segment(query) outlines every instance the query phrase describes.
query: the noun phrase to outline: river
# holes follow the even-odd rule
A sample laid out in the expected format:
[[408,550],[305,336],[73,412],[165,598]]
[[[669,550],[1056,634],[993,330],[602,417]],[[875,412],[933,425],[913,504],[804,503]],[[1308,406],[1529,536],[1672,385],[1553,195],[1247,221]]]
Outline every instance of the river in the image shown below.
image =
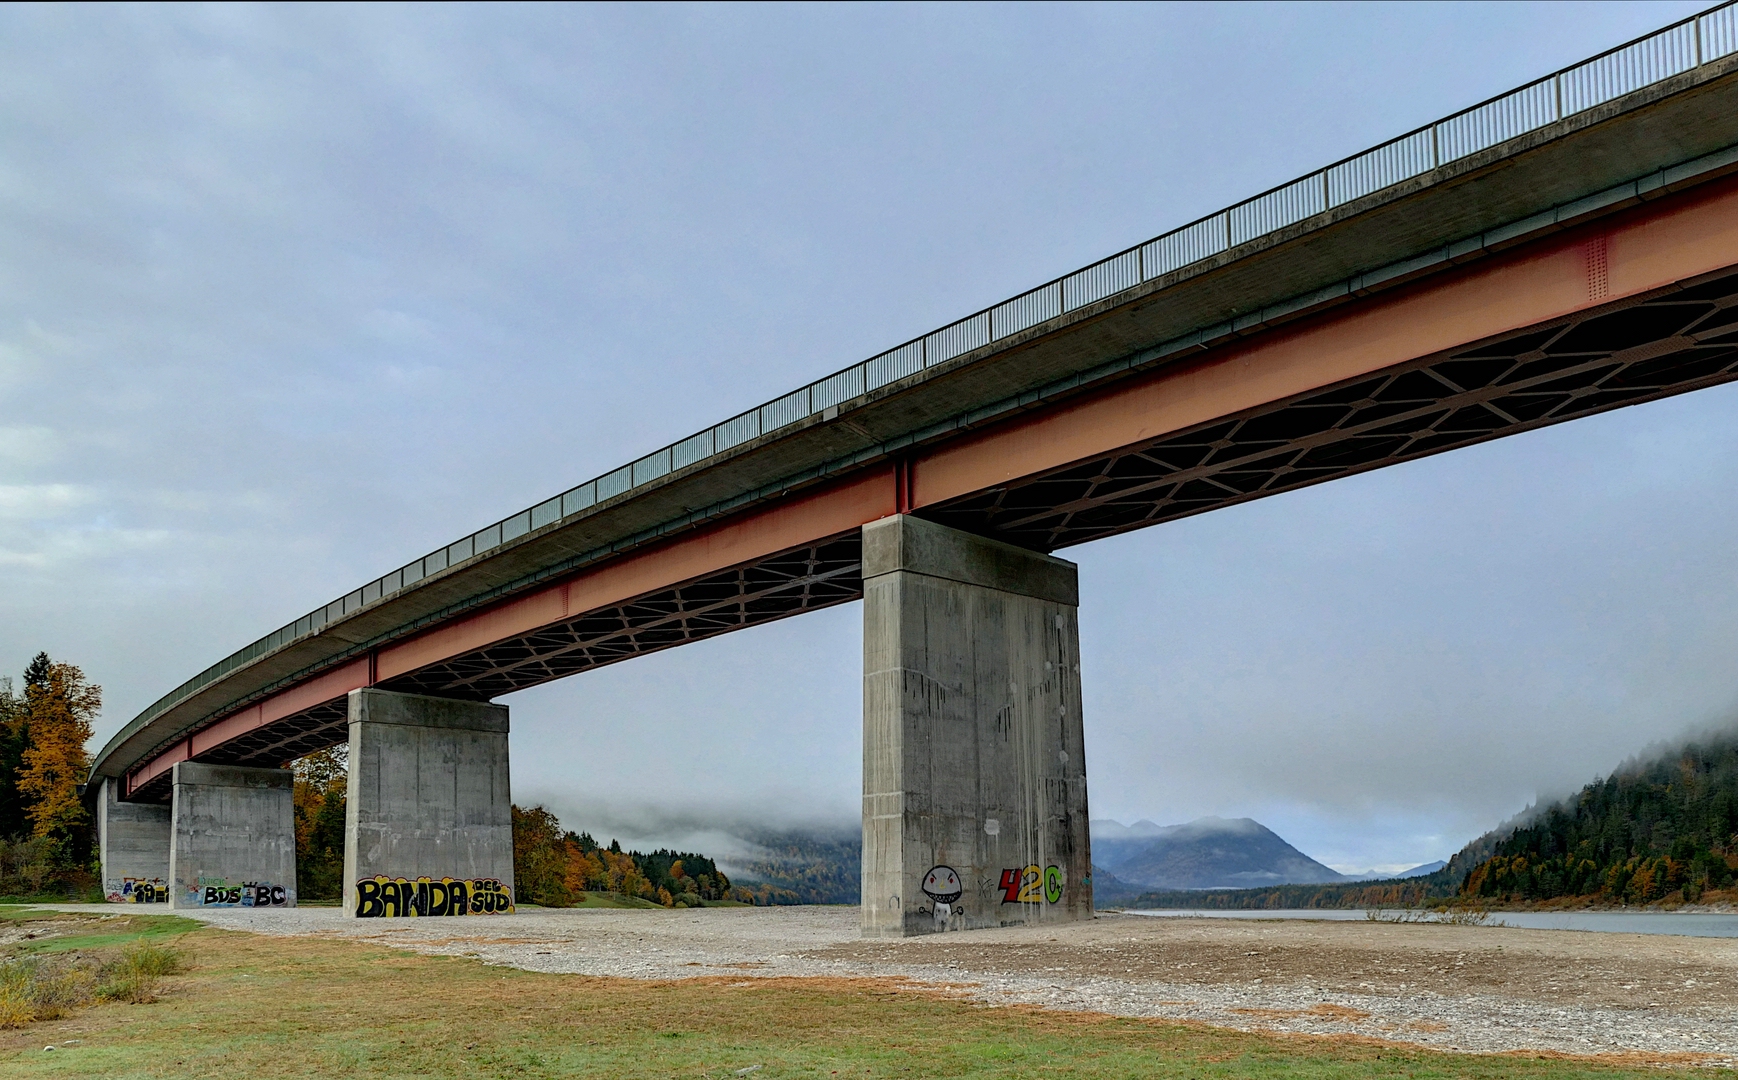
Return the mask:
[[[1738,913],[1641,911],[1503,912],[1494,910],[1483,925],[1539,929],[1674,935],[1681,936],[1738,938]],[[1264,919],[1300,919],[1324,921],[1363,921],[1371,916],[1363,909],[1200,910],[1194,909],[1121,909],[1127,914],[1149,917]],[[1404,912],[1388,911],[1379,915],[1400,922]]]

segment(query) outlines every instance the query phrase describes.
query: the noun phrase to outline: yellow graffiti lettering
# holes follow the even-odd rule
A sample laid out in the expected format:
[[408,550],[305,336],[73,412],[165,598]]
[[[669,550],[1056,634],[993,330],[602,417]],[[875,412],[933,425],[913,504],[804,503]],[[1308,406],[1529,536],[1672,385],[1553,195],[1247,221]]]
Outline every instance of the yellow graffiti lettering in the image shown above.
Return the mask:
[[485,914],[511,914],[515,909],[510,889],[498,879],[462,879],[421,877],[416,879],[376,876],[355,882],[355,916],[361,918],[390,917],[448,917]]

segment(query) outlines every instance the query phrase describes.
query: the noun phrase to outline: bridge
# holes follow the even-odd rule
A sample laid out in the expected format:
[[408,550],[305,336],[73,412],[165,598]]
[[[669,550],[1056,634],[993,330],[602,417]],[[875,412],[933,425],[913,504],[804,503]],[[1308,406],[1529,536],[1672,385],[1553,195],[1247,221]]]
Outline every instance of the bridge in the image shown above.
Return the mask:
[[114,899],[167,899],[174,905],[295,903],[288,760],[343,742],[351,747],[345,910],[360,915],[484,914],[513,904],[506,710],[498,696],[646,653],[833,605],[865,601],[863,930],[878,936],[1087,916],[1092,911],[1074,565],[1051,554],[1103,537],[1515,433],[1738,378],[1738,10],[1728,3],[1324,168],[968,316],[625,465],[434,550],[284,625],[176,687],[120,730],[97,756],[86,791],[97,811],[106,888]]

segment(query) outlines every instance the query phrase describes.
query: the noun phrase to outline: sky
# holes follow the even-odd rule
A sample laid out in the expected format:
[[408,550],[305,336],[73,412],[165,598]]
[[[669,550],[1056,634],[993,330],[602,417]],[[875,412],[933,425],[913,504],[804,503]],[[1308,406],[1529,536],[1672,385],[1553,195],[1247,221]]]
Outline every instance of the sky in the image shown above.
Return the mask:
[[[68,7],[0,8],[0,672],[19,673],[38,649],[81,666],[107,695],[93,748],[161,694],[237,647],[425,551],[713,423],[987,304],[1698,10],[1668,3],[1273,5]],[[1079,564],[1091,812],[1126,822],[1252,816],[1336,869],[1393,869],[1443,857],[1536,799],[1569,792],[1647,747],[1737,719],[1738,386],[1623,410],[1067,550]],[[620,664],[510,696],[515,801],[547,803],[571,826],[657,844],[759,827],[851,827],[860,807],[860,605],[850,605]]]

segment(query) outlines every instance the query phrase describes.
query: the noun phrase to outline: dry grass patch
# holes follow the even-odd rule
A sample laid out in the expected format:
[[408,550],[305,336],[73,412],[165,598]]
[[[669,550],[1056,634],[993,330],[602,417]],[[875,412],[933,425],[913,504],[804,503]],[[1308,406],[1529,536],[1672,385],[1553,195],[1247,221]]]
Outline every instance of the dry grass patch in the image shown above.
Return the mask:
[[1251,1007],[1233,1008],[1229,1011],[1258,1018],[1277,1020],[1308,1018],[1352,1023],[1370,1019],[1371,1013],[1348,1006],[1329,1003],[1319,1003],[1302,1009],[1256,1008]]
[[34,1022],[59,1019],[72,1011],[102,1000],[141,1004],[155,1002],[162,977],[181,972],[183,965],[178,948],[138,940],[122,948],[118,955],[108,952],[92,955],[73,952],[14,956],[0,960],[0,1028],[18,1028]]
[[328,938],[276,938],[205,929],[181,939],[190,965],[151,1006],[100,1006],[20,1032],[0,1032],[0,1073],[11,1079],[59,1076],[141,1077],[269,1073],[356,1077],[752,1077],[756,1080],[797,1077],[1100,1078],[1443,1078],[1659,1076],[1659,1068],[1619,1067],[1564,1057],[1448,1055],[1379,1040],[1254,1034],[1186,1024],[975,1004],[940,988],[889,979],[757,978],[744,974],[658,982],[536,973]]

